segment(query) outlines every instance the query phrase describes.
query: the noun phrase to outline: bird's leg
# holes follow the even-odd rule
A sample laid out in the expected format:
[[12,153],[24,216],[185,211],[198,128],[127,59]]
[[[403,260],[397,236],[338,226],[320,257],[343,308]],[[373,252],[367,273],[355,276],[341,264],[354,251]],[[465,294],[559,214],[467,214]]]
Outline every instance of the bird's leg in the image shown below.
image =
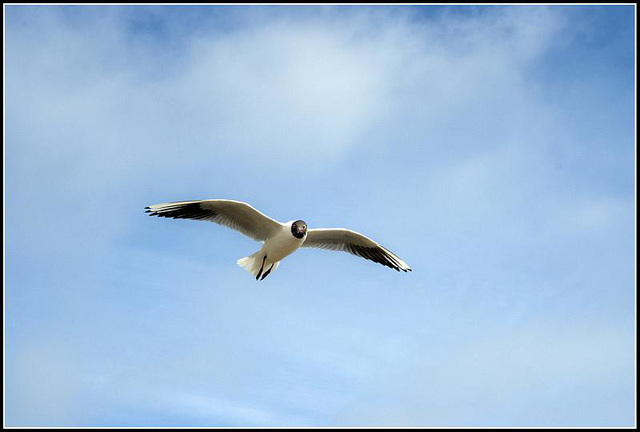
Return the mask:
[[267,256],[265,255],[263,258],[262,265],[260,270],[257,276],[256,275],[256,280],[259,280],[260,276],[261,276],[264,269],[264,267],[265,261]]
[[273,268],[275,263],[273,264],[272,264],[270,268],[265,272],[261,279],[262,280],[268,276]]

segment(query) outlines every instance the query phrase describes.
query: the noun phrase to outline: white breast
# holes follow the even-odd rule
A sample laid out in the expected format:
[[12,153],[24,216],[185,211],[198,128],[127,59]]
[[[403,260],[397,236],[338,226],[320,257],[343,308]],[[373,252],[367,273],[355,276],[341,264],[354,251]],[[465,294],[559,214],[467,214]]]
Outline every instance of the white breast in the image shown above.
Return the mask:
[[280,261],[295,251],[303,244],[304,240],[294,237],[291,231],[291,224],[285,224],[282,230],[275,235],[269,238],[264,244],[262,248],[268,258],[268,262],[275,262]]

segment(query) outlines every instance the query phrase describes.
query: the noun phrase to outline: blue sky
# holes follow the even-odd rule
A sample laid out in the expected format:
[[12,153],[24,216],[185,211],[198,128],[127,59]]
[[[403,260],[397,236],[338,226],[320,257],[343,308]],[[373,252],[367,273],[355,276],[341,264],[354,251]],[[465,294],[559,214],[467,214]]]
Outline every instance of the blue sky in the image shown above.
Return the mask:
[[[124,7],[7,6],[5,13],[5,422],[12,426],[625,426],[635,424],[635,287],[634,8],[630,6],[514,7]],[[304,249],[286,259],[277,271],[259,284],[234,262],[258,249],[259,244],[215,224],[148,218],[142,208],[162,202],[209,198],[245,200],[277,220],[303,219],[312,227],[344,226],[371,236],[408,262],[415,271],[406,275],[346,254]]]

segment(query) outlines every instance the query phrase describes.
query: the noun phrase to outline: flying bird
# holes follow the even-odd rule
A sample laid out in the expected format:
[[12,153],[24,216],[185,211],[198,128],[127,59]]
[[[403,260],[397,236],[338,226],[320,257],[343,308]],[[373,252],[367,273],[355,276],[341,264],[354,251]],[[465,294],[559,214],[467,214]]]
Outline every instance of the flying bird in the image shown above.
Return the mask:
[[328,228],[308,229],[304,220],[294,220],[283,224],[265,215],[247,203],[232,200],[212,199],[168,203],[152,205],[145,208],[148,215],[177,219],[187,219],[211,221],[238,231],[254,240],[263,242],[263,246],[256,253],[237,260],[237,264],[254,276],[258,280],[262,280],[278,267],[283,259],[301,247],[307,247],[348,252],[399,271],[411,271],[410,267],[401,259],[390,251],[371,239],[357,232],[342,228]]

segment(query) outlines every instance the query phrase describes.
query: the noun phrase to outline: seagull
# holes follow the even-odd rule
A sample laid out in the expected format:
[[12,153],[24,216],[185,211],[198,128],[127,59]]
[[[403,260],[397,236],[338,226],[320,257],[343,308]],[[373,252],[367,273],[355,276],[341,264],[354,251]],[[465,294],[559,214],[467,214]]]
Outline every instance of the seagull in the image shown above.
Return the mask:
[[235,230],[257,241],[263,242],[263,246],[256,253],[237,260],[237,264],[254,276],[258,280],[262,280],[278,267],[283,259],[301,247],[319,248],[329,250],[344,251],[399,271],[407,272],[412,270],[404,261],[390,251],[371,239],[357,232],[342,228],[328,228],[308,229],[304,220],[294,220],[284,223],[272,219],[245,202],[222,199],[209,199],[158,204],[144,207],[149,215],[176,219],[187,219],[211,221]]

